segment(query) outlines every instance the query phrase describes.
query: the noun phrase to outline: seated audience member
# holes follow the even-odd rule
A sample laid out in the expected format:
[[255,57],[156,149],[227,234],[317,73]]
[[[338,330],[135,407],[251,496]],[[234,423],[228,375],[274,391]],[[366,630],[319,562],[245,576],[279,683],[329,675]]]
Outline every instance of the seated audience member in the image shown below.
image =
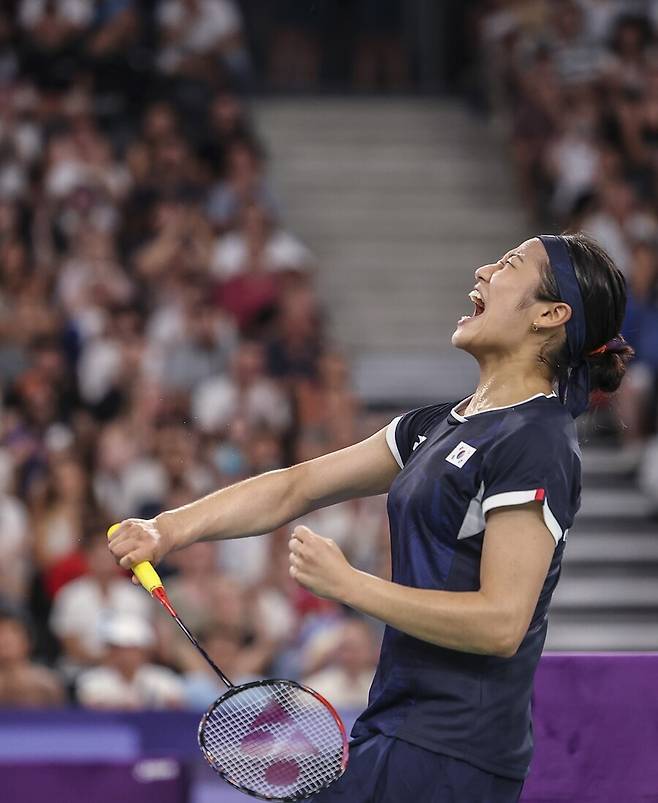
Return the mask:
[[227,150],[224,176],[210,188],[207,199],[207,216],[218,232],[223,232],[234,225],[239,217],[240,211],[245,204],[256,201],[272,215],[276,215],[277,204],[265,175],[264,155],[259,145],[252,138],[241,138],[234,141]]
[[149,662],[151,651],[155,644],[155,635],[148,621],[137,616],[123,614],[112,617],[104,624],[102,637],[104,649],[102,664],[81,673],[76,682],[76,696],[81,705],[87,708],[132,710],[178,708],[183,703],[183,686],[181,680],[172,670]]
[[161,34],[161,45],[158,63],[160,69],[167,73],[174,73],[198,78],[211,77],[221,59],[233,73],[245,73],[248,66],[248,57],[242,41],[242,22],[239,7],[231,0],[162,0],[157,4],[156,18]]
[[193,392],[191,404],[192,416],[196,426],[203,432],[225,431],[239,413],[246,418],[250,426],[263,422],[276,432],[283,433],[291,424],[291,411],[289,402],[277,383],[265,374],[265,357],[262,344],[254,340],[243,340],[232,355],[229,374],[211,377],[200,383]]
[[37,707],[56,706],[62,704],[65,698],[63,684],[57,674],[51,670],[32,661],[30,657],[30,638],[28,624],[24,615],[16,608],[0,603],[0,707]]
[[309,250],[295,237],[276,224],[263,207],[257,203],[253,202],[244,206],[241,212],[239,228],[220,237],[214,248],[211,264],[211,269],[214,275],[223,280],[257,269],[266,272],[303,271],[311,265],[314,260]]
[[344,708],[362,708],[367,705],[368,693],[376,665],[376,654],[373,635],[369,626],[362,619],[350,618],[328,632],[319,632],[320,645],[311,643],[307,649],[307,661],[309,651],[316,654],[310,656],[316,669],[304,677],[303,682],[330,700],[333,705]]
[[94,532],[85,540],[84,549],[89,573],[74,580],[64,586],[55,597],[50,620],[51,628],[60,641],[63,649],[62,668],[71,673],[86,665],[96,663],[102,654],[102,625],[108,616],[119,613],[134,617],[147,619],[152,612],[152,602],[144,591],[133,584],[117,565],[107,548],[105,533]]

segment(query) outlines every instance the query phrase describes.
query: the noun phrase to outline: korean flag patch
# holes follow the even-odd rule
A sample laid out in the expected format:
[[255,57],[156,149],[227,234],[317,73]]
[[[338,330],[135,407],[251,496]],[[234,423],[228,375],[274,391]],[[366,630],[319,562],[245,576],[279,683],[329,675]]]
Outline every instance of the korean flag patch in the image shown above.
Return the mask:
[[463,466],[476,451],[476,448],[462,441],[459,443],[445,459],[450,463],[460,468]]

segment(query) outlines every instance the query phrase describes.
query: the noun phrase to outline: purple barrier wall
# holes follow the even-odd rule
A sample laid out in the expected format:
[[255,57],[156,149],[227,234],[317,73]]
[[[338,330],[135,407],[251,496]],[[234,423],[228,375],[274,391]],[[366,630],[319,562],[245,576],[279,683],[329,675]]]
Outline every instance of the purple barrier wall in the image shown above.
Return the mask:
[[[67,803],[80,800],[89,803],[131,803],[146,796],[161,803],[230,803],[247,799],[229,788],[206,767],[195,744],[199,713],[146,712],[141,714],[97,713],[67,710],[44,712],[3,711],[0,716],[0,801]],[[522,800],[529,803],[658,803],[658,653],[642,654],[548,654],[543,657],[536,676],[534,707],[535,755]],[[60,783],[70,792],[64,797],[53,796]],[[12,782],[21,795],[5,794]],[[355,713],[344,712],[348,726]],[[72,794],[72,784],[80,784]]]
[[78,801],[86,803],[144,803],[147,799],[160,803],[188,803],[190,792],[186,769],[175,760],[168,758],[158,760],[152,759],[126,763],[34,763],[0,764],[0,800],[15,803],[73,803]]
[[524,788],[523,803],[561,803],[566,800],[575,803],[658,803],[658,653],[614,654],[590,654],[548,654],[543,657],[537,671],[534,700],[535,753],[529,777]]

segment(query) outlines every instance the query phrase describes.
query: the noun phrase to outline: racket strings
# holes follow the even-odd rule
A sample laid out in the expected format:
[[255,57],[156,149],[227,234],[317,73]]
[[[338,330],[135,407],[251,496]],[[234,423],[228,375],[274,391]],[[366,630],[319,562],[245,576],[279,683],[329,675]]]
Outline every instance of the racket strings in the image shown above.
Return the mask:
[[202,725],[202,742],[207,759],[228,781],[263,797],[300,799],[319,791],[342,772],[344,742],[342,733],[332,714],[322,702],[302,688],[294,685],[274,682],[243,689],[222,699],[207,715]]

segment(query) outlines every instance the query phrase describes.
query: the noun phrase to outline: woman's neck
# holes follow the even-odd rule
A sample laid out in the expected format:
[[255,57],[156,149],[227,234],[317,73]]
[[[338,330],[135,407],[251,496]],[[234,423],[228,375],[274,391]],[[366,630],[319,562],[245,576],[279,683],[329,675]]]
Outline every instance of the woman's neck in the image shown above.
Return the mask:
[[527,399],[541,393],[548,395],[553,391],[552,383],[546,378],[535,372],[530,375],[526,373],[517,365],[489,367],[480,365],[480,377],[477,388],[467,404],[464,410],[460,411],[462,415],[468,415],[493,408],[504,407]]

